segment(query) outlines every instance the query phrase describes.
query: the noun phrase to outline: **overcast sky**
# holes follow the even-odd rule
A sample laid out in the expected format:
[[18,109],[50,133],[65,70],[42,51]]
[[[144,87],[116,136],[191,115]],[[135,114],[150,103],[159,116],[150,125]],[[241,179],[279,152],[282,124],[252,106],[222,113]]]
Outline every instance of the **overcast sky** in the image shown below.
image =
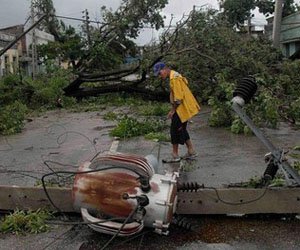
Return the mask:
[[[90,20],[100,20],[100,10],[101,6],[105,5],[115,10],[120,4],[122,0],[53,0],[57,15],[67,16],[79,18],[82,18],[82,10],[88,9],[90,17]],[[0,0],[0,28],[6,27],[19,24],[24,24],[29,15],[30,0]],[[166,22],[168,24],[172,13],[174,16],[174,22],[182,17],[182,15],[187,14],[191,11],[194,5],[198,7],[202,6],[203,8],[210,7],[218,9],[218,0],[169,0],[169,3],[164,10],[162,14],[167,17]],[[141,44],[149,43],[153,39],[157,39],[157,33],[150,29],[146,29],[141,35],[137,42]],[[258,16],[254,18],[254,22],[260,24],[264,22],[263,16],[256,15]],[[77,22],[71,23],[71,25],[76,27],[80,24]]]

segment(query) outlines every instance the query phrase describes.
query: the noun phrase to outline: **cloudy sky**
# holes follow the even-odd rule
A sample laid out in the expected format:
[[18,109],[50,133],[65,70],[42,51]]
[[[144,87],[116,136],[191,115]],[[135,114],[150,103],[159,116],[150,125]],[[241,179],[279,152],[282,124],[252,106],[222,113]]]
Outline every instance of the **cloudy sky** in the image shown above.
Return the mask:
[[[88,9],[90,17],[90,20],[100,20],[100,10],[101,6],[105,5],[115,10],[120,4],[122,0],[53,0],[57,15],[67,16],[71,17],[82,18],[82,10]],[[0,28],[6,27],[19,24],[24,24],[29,15],[30,0],[0,0]],[[218,9],[218,0],[169,0],[169,3],[164,10],[162,14],[166,16],[166,23],[168,24],[172,13],[174,22],[182,17],[182,15],[187,14],[191,11],[194,5],[198,8],[212,7],[213,8]],[[137,42],[140,44],[148,43],[152,40],[157,38],[157,33],[150,29],[143,31]],[[264,21],[262,16],[253,18],[256,23],[261,23]],[[69,23],[75,27],[79,25],[79,22]]]

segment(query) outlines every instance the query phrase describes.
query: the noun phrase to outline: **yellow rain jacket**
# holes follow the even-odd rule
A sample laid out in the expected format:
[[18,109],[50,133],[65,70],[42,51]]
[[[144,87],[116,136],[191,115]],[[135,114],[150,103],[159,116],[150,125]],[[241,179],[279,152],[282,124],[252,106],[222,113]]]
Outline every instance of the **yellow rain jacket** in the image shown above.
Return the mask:
[[198,113],[200,110],[200,106],[193,95],[188,86],[188,82],[186,78],[179,74],[178,72],[171,70],[170,75],[170,101],[173,105],[175,101],[180,101],[180,105],[177,107],[176,111],[182,123],[186,122],[188,120]]

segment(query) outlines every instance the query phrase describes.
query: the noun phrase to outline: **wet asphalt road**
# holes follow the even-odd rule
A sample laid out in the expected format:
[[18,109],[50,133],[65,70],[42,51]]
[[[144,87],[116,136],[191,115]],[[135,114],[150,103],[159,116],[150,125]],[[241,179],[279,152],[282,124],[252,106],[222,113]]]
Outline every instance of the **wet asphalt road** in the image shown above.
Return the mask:
[[[259,215],[261,216],[237,218],[224,216],[187,216],[183,218],[194,226],[194,230],[188,230],[176,225],[171,225],[169,236],[161,236],[145,229],[137,235],[126,238],[117,238],[105,249],[150,249],[217,249],[221,250],[234,249],[245,250],[243,249],[263,250],[276,249],[285,250],[300,249],[300,224],[298,220],[290,216],[281,216]],[[110,240],[112,236],[96,233],[86,226],[78,226],[74,227],[61,227],[53,229],[52,232],[35,235],[22,236],[10,235],[0,235],[0,249],[54,249],[58,250],[79,249],[83,250],[100,249]]]
[[[36,179],[22,174],[5,172],[5,170],[17,171],[21,170],[39,179],[43,173],[50,172],[43,163],[44,159],[76,165],[94,156],[95,152],[108,150],[113,140],[107,135],[113,123],[102,120],[103,113],[97,112],[72,114],[63,112],[51,112],[26,124],[25,131],[18,135],[0,138],[0,164],[1,170],[0,181],[2,185],[34,185]],[[300,249],[300,221],[293,216],[282,215],[278,216],[265,215],[253,217],[201,216],[185,216],[182,221],[193,226],[194,230],[190,231],[177,225],[172,225],[169,236],[161,236],[146,230],[132,239],[117,238],[109,245],[109,249],[276,249]],[[205,109],[189,125],[191,137],[199,155],[198,160],[181,173],[181,179],[188,182],[193,181],[210,186],[220,187],[225,184],[247,181],[254,176],[261,176],[266,166],[263,157],[266,152],[265,148],[255,136],[234,135],[225,129],[215,129],[207,126],[208,115]],[[86,226],[59,226],[44,234],[21,236],[0,234],[0,249],[100,249],[112,237],[94,232]],[[171,144],[146,141],[142,137],[119,142],[118,151],[143,155],[154,154],[160,159],[169,154]],[[266,134],[276,146],[291,150],[295,146],[300,144],[300,131],[295,130],[282,123],[279,130],[265,129]],[[164,167],[161,163],[157,172],[163,173]],[[185,147],[180,147],[181,153],[185,154]],[[54,169],[61,169],[61,166],[53,166]],[[75,169],[70,166],[66,169]]]

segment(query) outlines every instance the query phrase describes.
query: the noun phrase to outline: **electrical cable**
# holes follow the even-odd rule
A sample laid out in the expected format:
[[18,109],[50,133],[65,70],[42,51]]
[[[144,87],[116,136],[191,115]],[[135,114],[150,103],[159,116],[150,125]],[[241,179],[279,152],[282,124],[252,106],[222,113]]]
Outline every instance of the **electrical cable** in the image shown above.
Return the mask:
[[[50,163],[56,164],[61,166],[66,167],[71,166],[69,167],[77,168],[78,170],[79,166],[78,165],[66,164],[61,163],[54,161],[48,160],[46,160],[43,162],[52,173],[53,173],[57,172],[55,171],[47,164]],[[57,176],[59,177],[58,174]]]
[[84,225],[95,224],[99,224],[104,223],[108,221],[118,221],[123,219],[125,218],[119,217],[120,218],[116,217],[118,218],[103,219],[98,221],[92,222],[87,222],[71,221],[67,221],[63,220],[57,221],[46,220],[47,225],[48,224],[61,225]]
[[123,246],[124,243],[130,242],[130,241],[135,239],[141,236],[145,236],[144,235],[149,233],[153,231],[151,230],[146,230],[146,231],[139,233],[129,238],[128,238],[125,240],[119,243],[114,245],[114,247],[121,246]]
[[144,238],[145,234],[142,234],[138,247],[138,250],[141,249]]
[[73,131],[67,131],[58,136],[57,141],[58,145],[64,144],[63,143],[67,140],[65,139],[61,142],[59,141],[62,136],[66,135],[66,139],[68,135],[69,134],[76,134],[80,135],[88,140],[91,144],[91,146],[92,144],[96,153],[97,151],[97,150],[93,141],[85,135],[79,132]]
[[226,201],[221,198],[217,189],[218,188],[212,187],[204,187],[204,189],[210,189],[214,190],[218,199],[218,201],[219,201],[225,204],[230,205],[242,205],[252,203],[257,201],[261,199],[265,196],[266,193],[269,188],[267,186],[264,190],[262,194],[258,197],[252,200],[240,202],[230,202]]
[[124,227],[128,221],[128,220],[132,218],[133,216],[137,211],[139,207],[139,204],[138,204],[135,209],[131,211],[131,212],[125,220],[122,225],[109,241],[107,241],[107,243],[99,250],[104,250],[119,234]]
[[[96,144],[96,140],[91,140],[90,138],[83,134],[79,132],[75,131],[66,131],[61,134],[56,138],[56,143],[59,145],[56,147],[51,147],[51,149],[56,149],[60,148],[61,145],[65,143],[68,138],[68,135],[71,134],[76,134],[81,136],[88,140],[93,147],[95,152],[97,153],[97,150],[95,144]],[[63,128],[65,130],[67,129],[62,125],[58,124],[55,124],[48,127],[47,128],[47,134],[48,134],[52,133],[52,129],[54,126],[58,126]],[[47,148],[50,149],[50,147]],[[63,140],[62,138],[63,136]]]
[[104,152],[105,151],[101,151],[97,152],[91,159],[90,162],[91,162],[100,154]]

